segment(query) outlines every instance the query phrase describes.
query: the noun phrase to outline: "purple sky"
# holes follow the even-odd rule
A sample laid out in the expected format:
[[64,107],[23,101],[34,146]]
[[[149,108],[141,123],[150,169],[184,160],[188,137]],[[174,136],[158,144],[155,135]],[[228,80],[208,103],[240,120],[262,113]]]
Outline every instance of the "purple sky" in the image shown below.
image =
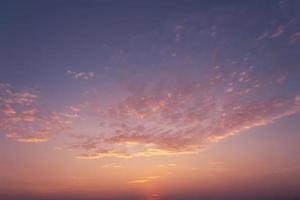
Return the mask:
[[[292,199],[299,198],[300,176],[300,136],[298,132],[300,116],[300,2],[295,0],[269,1],[176,1],[55,1],[7,1],[0,1],[0,199],[19,199],[17,195],[49,199],[75,198],[108,199],[171,199],[238,199]],[[123,189],[116,189],[119,184]]]

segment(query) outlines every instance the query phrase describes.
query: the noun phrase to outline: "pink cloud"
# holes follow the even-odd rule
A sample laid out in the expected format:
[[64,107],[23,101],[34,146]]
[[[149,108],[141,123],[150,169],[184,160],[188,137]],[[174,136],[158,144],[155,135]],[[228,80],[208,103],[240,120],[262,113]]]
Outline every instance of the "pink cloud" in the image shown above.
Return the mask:
[[[115,157],[140,156],[169,155],[181,153],[186,153],[199,152],[209,143],[218,141],[232,135],[240,133],[247,129],[268,124],[283,117],[300,112],[300,105],[298,95],[294,99],[273,95],[261,95],[257,96],[256,92],[267,88],[268,86],[263,82],[252,78],[249,72],[244,71],[233,75],[229,79],[224,75],[220,83],[215,83],[214,85],[197,82],[184,82],[153,86],[151,87],[141,83],[139,87],[130,84],[128,87],[128,97],[110,106],[101,108],[102,112],[98,113],[99,121],[101,125],[99,132],[94,135],[75,139],[75,148],[87,153],[86,157],[93,159],[109,156]],[[98,153],[97,149],[103,147],[125,153],[126,156],[122,156],[117,153],[112,153],[111,151]],[[235,89],[228,92],[227,87],[234,87]]]
[[[240,133],[247,129],[268,124],[283,117],[300,112],[300,105],[299,94],[292,98],[266,93],[272,87],[280,87],[281,84],[270,85],[264,81],[260,81],[251,76],[251,69],[227,74],[221,71],[221,68],[217,68],[211,77],[198,81],[166,82],[162,84],[147,83],[123,85],[123,92],[125,96],[105,105],[101,105],[94,102],[87,102],[78,105],[68,106],[64,110],[57,112],[45,113],[36,107],[34,103],[38,95],[26,92],[13,90],[10,85],[1,85],[1,92],[0,127],[6,136],[20,142],[43,142],[56,135],[67,132],[71,132],[71,141],[67,141],[69,149],[74,150],[80,159],[95,159],[105,157],[116,157],[127,158],[137,156],[156,156],[193,153],[201,151],[209,143],[218,141],[232,135]],[[26,99],[20,100],[19,96]],[[276,83],[276,79],[271,83]]]
[[1,96],[0,101],[0,118],[1,120],[0,127],[5,136],[9,138],[13,139],[19,142],[45,142],[52,136],[60,133],[67,129],[74,118],[74,112],[69,110],[64,112],[43,113],[36,107],[35,103],[37,100],[38,95],[27,90],[20,90],[18,91],[14,89],[8,84],[0,84],[0,92]]

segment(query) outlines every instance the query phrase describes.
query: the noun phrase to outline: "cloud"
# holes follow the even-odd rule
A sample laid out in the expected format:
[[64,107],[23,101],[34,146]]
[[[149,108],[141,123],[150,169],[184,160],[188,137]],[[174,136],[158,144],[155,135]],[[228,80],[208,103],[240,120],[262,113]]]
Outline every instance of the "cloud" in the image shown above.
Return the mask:
[[157,167],[164,168],[165,167],[169,167],[173,168],[177,167],[177,164],[173,163],[168,163],[166,164],[161,164],[157,165]]
[[[253,69],[224,73],[221,67],[213,69],[212,75],[197,81],[169,81],[153,83],[148,82],[123,84],[122,87],[124,96],[102,105],[91,101],[76,105],[68,106],[62,111],[45,113],[35,105],[38,96],[28,91],[16,91],[9,85],[1,84],[0,115],[0,127],[4,135],[19,142],[29,142],[34,143],[47,141],[52,137],[61,133],[70,132],[67,149],[72,149],[78,159],[98,159],[106,157],[129,158],[136,157],[169,156],[197,153],[206,148],[207,144],[212,143],[254,127],[266,125],[284,117],[300,112],[300,95],[288,96],[281,96],[267,92],[276,87],[281,87],[287,78],[286,76],[276,76],[273,81],[265,81],[263,76],[261,80],[253,76]],[[275,84],[270,86],[269,82]]]
[[274,39],[272,38],[277,38],[278,37],[284,33],[284,26],[283,25],[279,25],[274,33],[271,34],[269,38]]
[[107,165],[102,165],[101,168],[109,168],[118,169],[123,168],[125,167],[120,165],[114,164],[105,164]]
[[[75,139],[73,147],[85,153],[77,157],[81,159],[96,159],[106,157],[114,157],[125,158],[143,156],[165,156],[200,152],[207,144],[221,140],[225,138],[242,132],[248,129],[269,124],[283,117],[300,112],[299,94],[293,97],[272,95],[261,91],[270,91],[268,83],[253,78],[250,71],[233,72],[229,76],[224,73],[216,74],[207,80],[199,81],[171,82],[163,85],[159,84],[129,84],[122,88],[127,88],[128,96],[117,102],[105,107],[101,107],[101,112],[95,113],[101,126],[98,133]],[[270,87],[279,87],[275,80],[276,86]],[[233,88],[228,91],[229,86]]]
[[6,134],[6,137],[9,138],[15,139],[16,141],[26,143],[35,143],[46,142],[48,139],[41,136],[42,137],[32,136],[24,136],[14,133],[10,134]]
[[296,97],[295,95],[295,101],[294,99],[295,105],[298,105],[299,107],[300,103],[300,95],[299,93]]
[[143,177],[133,180],[132,180],[127,183],[135,184],[139,184],[144,183],[155,180],[156,179],[161,178],[161,176],[146,176],[148,177]]
[[72,76],[74,79],[81,80],[87,80],[95,78],[95,74],[92,72],[76,72],[69,70],[68,69],[67,74]]
[[289,41],[290,44],[294,44],[300,37],[300,31],[299,31],[295,33],[290,36]]
[[29,105],[35,102],[37,98],[37,95],[27,90],[13,91],[11,85],[9,84],[0,83],[0,90],[1,98],[0,98],[2,106],[3,105],[8,105],[8,106],[12,104],[21,105]]
[[52,136],[60,133],[68,128],[73,120],[76,113],[70,109],[66,111],[62,112],[43,113],[38,109],[36,104],[38,96],[37,94],[27,90],[15,90],[11,85],[7,84],[0,84],[0,128],[2,133],[8,138],[13,139],[19,142],[33,143],[44,142],[48,140]]
[[262,33],[258,36],[257,37],[256,39],[258,40],[262,40],[267,38],[269,33],[270,32],[266,31]]
[[107,157],[125,158],[130,158],[131,156],[123,152],[119,152],[114,150],[99,150],[94,153],[84,153],[78,156],[76,156],[76,158],[84,160],[92,160]]

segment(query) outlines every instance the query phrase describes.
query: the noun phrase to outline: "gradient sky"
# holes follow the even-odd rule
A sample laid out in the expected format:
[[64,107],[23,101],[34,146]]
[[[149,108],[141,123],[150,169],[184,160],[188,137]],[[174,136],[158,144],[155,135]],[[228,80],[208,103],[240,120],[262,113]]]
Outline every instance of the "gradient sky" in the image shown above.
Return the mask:
[[300,198],[300,21],[300,1],[294,0],[271,1],[252,0],[204,1],[180,0],[152,1],[140,0],[77,0],[25,1],[5,0],[0,3],[0,200],[82,200],[123,199],[152,200],[227,200],[231,199],[282,200],[295,200]]

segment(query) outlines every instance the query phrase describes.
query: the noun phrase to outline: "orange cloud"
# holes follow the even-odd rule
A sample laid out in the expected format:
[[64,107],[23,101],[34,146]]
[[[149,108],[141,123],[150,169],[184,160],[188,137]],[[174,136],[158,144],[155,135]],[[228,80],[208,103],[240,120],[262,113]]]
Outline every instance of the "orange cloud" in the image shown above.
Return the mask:
[[7,138],[11,138],[14,139],[19,142],[29,143],[33,143],[46,142],[47,140],[46,138],[34,136],[27,135],[23,136],[16,133],[7,133],[6,136]]
[[127,183],[135,184],[139,184],[144,183],[155,180],[156,179],[161,178],[161,176],[146,176],[148,177],[143,177],[133,180],[132,180]]

